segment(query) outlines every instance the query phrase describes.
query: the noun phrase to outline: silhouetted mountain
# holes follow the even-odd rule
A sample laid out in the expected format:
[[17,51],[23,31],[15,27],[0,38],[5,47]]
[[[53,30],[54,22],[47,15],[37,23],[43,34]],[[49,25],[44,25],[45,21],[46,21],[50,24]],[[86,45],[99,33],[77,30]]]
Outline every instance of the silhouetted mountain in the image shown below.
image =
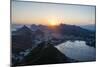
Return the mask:
[[[33,24],[33,26],[32,24],[30,30],[28,27],[23,27],[23,28],[18,30],[18,33],[22,32],[21,33],[23,34],[24,33],[25,35],[26,31],[31,32],[33,32],[33,36],[31,37],[33,37],[33,41],[37,42],[35,41],[39,42],[37,41],[45,41],[43,40],[48,41],[46,40],[51,39],[54,43],[56,45],[63,42],[67,40],[82,40],[86,41],[89,46],[94,46],[95,48],[95,43],[94,45],[95,41],[95,32],[93,32],[89,30],[82,28],[78,26],[73,25],[61,24],[57,26],[53,27],[51,27],[43,25],[37,25]],[[25,28],[25,30],[23,29]]]
[[35,31],[40,28],[36,25],[34,24],[33,23],[30,27],[32,31]]
[[92,32],[82,28],[78,26],[72,25],[61,24],[59,27],[60,30],[63,35],[68,35],[79,36],[83,37],[88,36],[89,38],[90,34],[92,34]]
[[[20,49],[23,49],[24,50],[32,47],[32,32],[28,27],[24,26],[23,27],[17,30],[16,32],[12,33],[12,47],[15,49],[13,51]],[[16,50],[16,48],[17,48],[17,49]]]
[[11,27],[11,31],[15,31],[23,26],[24,25],[18,24],[12,24]]
[[[67,57],[54,47],[54,46],[64,42],[64,41],[71,40],[81,40],[86,41],[86,44],[90,46],[96,47],[95,44],[95,32],[90,31],[82,28],[78,26],[73,25],[61,24],[59,26],[51,27],[43,25],[32,25],[30,28],[24,25],[23,27],[19,28],[15,31],[12,31],[12,52],[14,57],[13,59],[13,63],[14,61],[13,65],[29,65],[50,64],[62,63],[71,62],[78,62],[74,60],[69,58],[70,57]],[[22,52],[28,49],[29,49],[32,48],[32,51],[27,55],[23,56],[23,58],[20,62],[18,59],[20,59],[19,54],[22,50]],[[15,59],[18,58],[17,60]]]
[[[44,32],[39,29],[37,29],[36,31],[33,32],[33,42],[36,43],[36,41],[44,41],[44,36],[46,36],[44,35]],[[35,42],[34,41],[35,41]]]
[[81,25],[79,26],[85,29],[95,32],[96,31],[96,27],[95,24],[92,24],[88,25]]
[[22,35],[31,35],[32,34],[32,30],[28,28],[28,27],[24,25],[23,27],[18,29],[16,32],[17,34]]
[[65,36],[65,39],[70,40],[81,40],[86,41],[87,45],[95,47],[95,32],[90,31],[86,29],[84,29],[78,26],[72,25],[61,24],[59,27],[59,29],[61,33],[61,34]]
[[[20,66],[26,65],[24,66],[29,65],[35,65],[46,64],[50,64],[63,63],[76,62],[78,62],[74,60],[67,57],[63,54],[56,48],[51,44],[50,43],[46,44],[47,43],[43,42],[41,43],[34,49],[29,53],[31,54],[29,54],[25,57],[24,58],[21,62],[14,64],[17,66],[21,65]],[[46,46],[43,45],[48,45]]]

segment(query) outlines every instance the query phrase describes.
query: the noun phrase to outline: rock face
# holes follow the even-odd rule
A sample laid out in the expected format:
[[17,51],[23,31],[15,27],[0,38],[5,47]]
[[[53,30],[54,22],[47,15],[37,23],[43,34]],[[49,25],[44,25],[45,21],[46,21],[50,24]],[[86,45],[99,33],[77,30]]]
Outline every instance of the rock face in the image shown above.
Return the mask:
[[[71,59],[68,57],[67,57],[63,54],[56,48],[54,46],[64,42],[68,40],[74,41],[75,40],[81,40],[86,41],[87,45],[95,47],[95,32],[90,31],[82,28],[78,26],[72,25],[62,24],[60,25],[55,27],[51,27],[53,28],[47,26],[41,25],[32,25],[30,28],[26,26],[25,25],[20,28],[16,29],[16,31],[12,31],[12,56],[13,54],[12,58],[14,63],[11,63],[15,66],[32,65],[49,64],[64,63],[74,62],[78,62],[75,60]],[[28,55],[26,52],[27,56],[25,55],[26,56],[21,56],[22,61],[19,61],[20,57],[20,53],[22,55],[23,52],[25,52],[25,50],[28,50],[27,49],[31,50],[29,52],[27,51],[28,53]]]
[[67,57],[58,50],[51,44],[48,43],[47,45],[49,46],[45,47],[42,45],[45,45],[45,42],[43,42],[41,43],[34,49],[30,52],[30,54],[25,57],[24,58],[20,63],[14,64],[17,66],[31,65],[35,65],[46,64],[50,64],[63,63],[76,62],[78,62],[74,60]]
[[20,50],[18,49],[24,50],[32,47],[32,32],[28,27],[24,26],[23,27],[17,30],[14,34],[13,36],[12,34],[12,47],[15,49],[12,51],[18,50],[16,49]]
[[[46,40],[44,41],[51,40],[55,43],[53,44],[57,45],[59,43],[63,42],[67,40],[79,40],[86,41],[87,45],[94,47],[96,47],[95,44],[95,40],[96,36],[95,38],[95,32],[82,28],[78,26],[74,25],[61,24],[58,26],[53,27],[49,27],[44,25],[37,25],[33,24],[35,25],[31,25],[31,27],[29,28],[25,26],[20,29],[16,32],[19,32],[17,33],[14,31],[16,33],[11,35],[21,34],[22,33],[23,35],[23,32],[26,36],[26,33],[29,37],[31,35],[30,32],[32,32],[33,33],[32,38],[34,43],[37,43],[38,41],[42,41]],[[55,39],[57,40],[54,40]]]

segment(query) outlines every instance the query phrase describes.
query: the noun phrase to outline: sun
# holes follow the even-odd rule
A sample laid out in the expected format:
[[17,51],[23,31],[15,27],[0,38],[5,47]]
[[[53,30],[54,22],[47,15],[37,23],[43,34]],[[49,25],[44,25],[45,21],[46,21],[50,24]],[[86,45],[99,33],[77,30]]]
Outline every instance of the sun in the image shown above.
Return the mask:
[[58,21],[55,19],[49,19],[48,21],[48,25],[54,26],[59,25]]

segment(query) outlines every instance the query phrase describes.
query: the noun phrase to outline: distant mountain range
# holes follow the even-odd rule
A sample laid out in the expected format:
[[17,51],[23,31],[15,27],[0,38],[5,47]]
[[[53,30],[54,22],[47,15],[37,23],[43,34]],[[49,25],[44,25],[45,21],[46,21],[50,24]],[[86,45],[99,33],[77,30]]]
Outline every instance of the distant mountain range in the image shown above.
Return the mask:
[[[13,30],[12,33],[12,51],[13,59],[12,57],[13,65],[17,66],[15,65],[28,65],[35,64],[33,65],[40,64],[51,64],[56,63],[73,62],[77,62],[77,61],[67,57],[54,47],[54,46],[64,42],[68,40],[73,40],[71,41],[78,40],[86,41],[87,45],[89,46],[96,47],[95,42],[95,32],[94,32],[90,30],[85,29],[79,26],[73,25],[61,24],[58,26],[52,26],[38,25],[32,24],[34,25],[15,25],[16,28],[17,26],[16,30]],[[24,52],[28,49],[32,49],[31,50],[28,55],[23,55],[21,54],[20,56],[20,52]]]
[[[75,26],[80,26],[82,28],[93,31],[96,31],[96,25],[94,24],[89,24],[87,25],[77,25]],[[24,25],[20,24],[12,24],[11,26],[11,30],[14,30],[22,27]],[[38,27],[38,25],[33,24],[31,25],[25,25],[30,28],[31,27],[35,28],[33,30],[37,29]],[[40,27],[45,25],[39,25]]]
[[[53,26],[55,27],[51,26],[39,25],[31,24],[33,25],[25,25],[24,27],[24,24],[21,28],[17,28],[17,31],[15,32],[20,33],[18,31],[19,29],[21,33],[22,32],[24,34],[25,34],[25,30],[27,30],[27,33],[29,29],[29,33],[31,30],[31,33],[34,33],[30,36],[35,36],[33,38],[36,43],[36,40],[39,41],[43,40],[42,41],[44,40],[45,41],[49,40],[54,42],[54,44],[57,44],[67,40],[83,40],[89,42],[86,44],[90,44],[88,43],[92,41],[90,40],[94,40],[91,42],[95,43],[95,39],[94,41],[95,37],[95,31],[91,30],[93,31],[89,30],[88,30],[90,27],[93,27],[93,25],[88,25],[84,26],[85,27],[84,29],[83,27],[83,26],[79,26],[73,25],[61,24],[58,26]],[[85,29],[86,27],[87,28],[88,26],[88,29]],[[12,35],[15,34],[17,33],[13,33]]]
[[95,31],[96,31],[96,27],[95,24],[91,24],[89,25],[80,25],[80,27],[81,27],[88,30]]

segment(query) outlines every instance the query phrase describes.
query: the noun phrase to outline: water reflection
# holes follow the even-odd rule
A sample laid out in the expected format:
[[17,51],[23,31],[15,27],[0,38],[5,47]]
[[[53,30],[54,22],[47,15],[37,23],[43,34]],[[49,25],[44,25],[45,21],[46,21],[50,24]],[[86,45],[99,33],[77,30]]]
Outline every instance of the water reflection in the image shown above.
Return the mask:
[[84,41],[77,41],[79,40],[75,41],[71,42],[73,41],[67,41],[64,43],[60,44],[57,46],[55,46],[55,47],[68,57],[73,58],[71,59],[75,59],[79,61],[94,61],[96,58],[96,49],[93,47],[91,47],[85,44],[87,43]]

